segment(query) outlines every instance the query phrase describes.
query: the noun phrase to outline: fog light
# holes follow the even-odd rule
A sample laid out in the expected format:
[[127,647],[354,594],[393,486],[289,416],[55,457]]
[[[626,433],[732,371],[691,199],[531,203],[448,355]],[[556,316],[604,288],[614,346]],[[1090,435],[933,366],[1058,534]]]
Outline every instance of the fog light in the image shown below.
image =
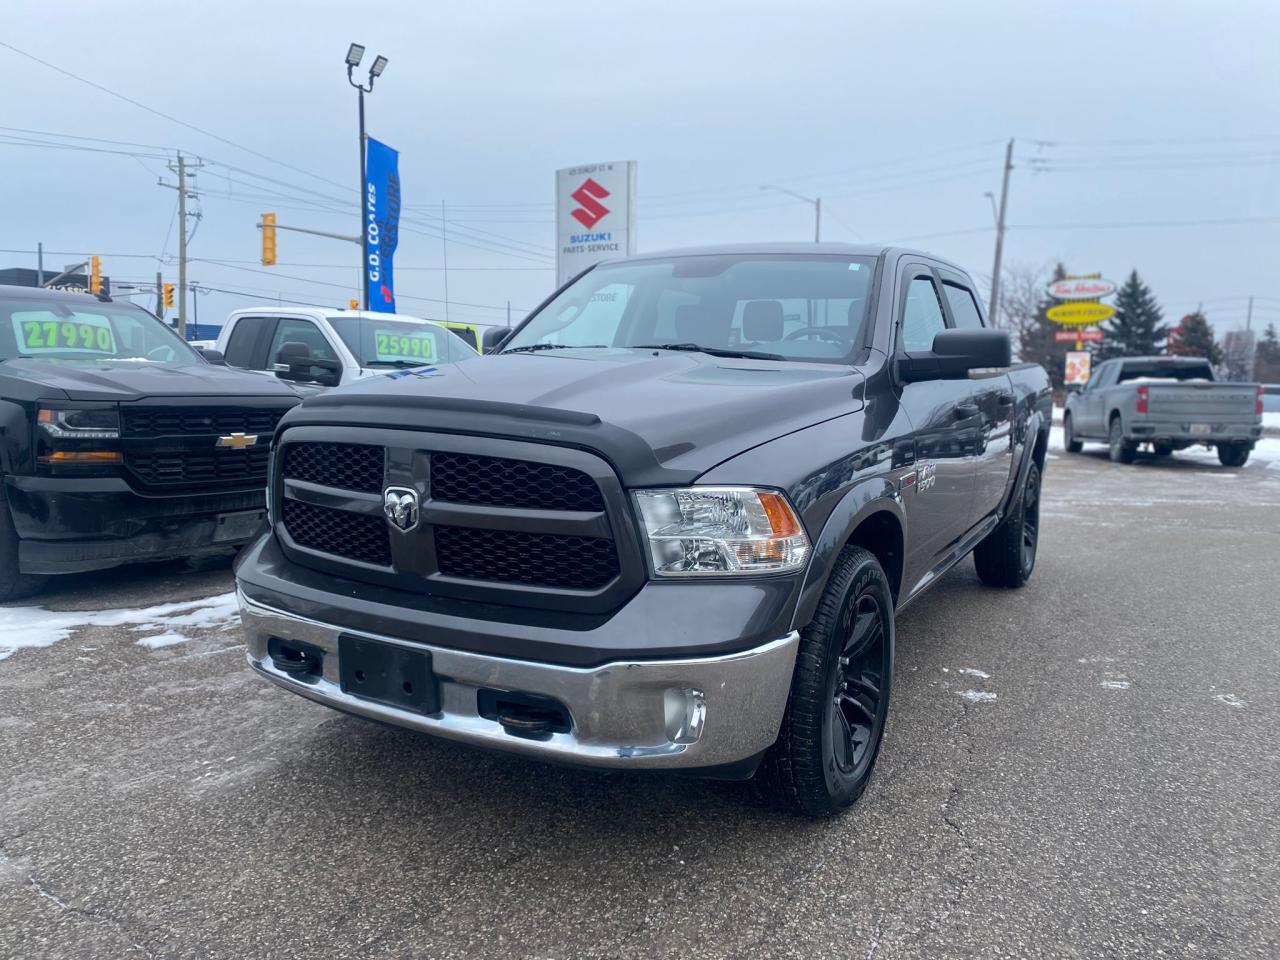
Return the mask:
[[664,693],[665,732],[669,741],[673,743],[688,744],[696,742],[700,737],[704,726],[706,711],[705,697],[702,691],[693,689],[668,688]]

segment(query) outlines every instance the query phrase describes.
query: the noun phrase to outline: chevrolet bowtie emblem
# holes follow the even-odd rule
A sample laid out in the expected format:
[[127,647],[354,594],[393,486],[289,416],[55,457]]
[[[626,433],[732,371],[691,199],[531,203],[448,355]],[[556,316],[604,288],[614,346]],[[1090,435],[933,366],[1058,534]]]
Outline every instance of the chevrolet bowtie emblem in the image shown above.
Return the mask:
[[235,449],[244,449],[255,445],[258,440],[258,435],[247,435],[242,432],[235,432],[229,435],[221,436],[217,439],[216,446]]

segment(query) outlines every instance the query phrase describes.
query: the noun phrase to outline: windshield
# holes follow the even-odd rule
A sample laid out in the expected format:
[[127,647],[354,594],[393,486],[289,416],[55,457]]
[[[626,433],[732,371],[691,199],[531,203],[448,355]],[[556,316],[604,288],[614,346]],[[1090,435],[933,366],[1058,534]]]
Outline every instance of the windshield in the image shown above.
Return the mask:
[[576,347],[672,347],[765,356],[772,359],[834,361],[848,358],[863,346],[867,299],[875,258],[840,255],[768,255],[710,255],[601,265],[573,283],[533,316],[504,346],[502,352]]
[[18,357],[55,362],[145,362],[174,365],[202,362],[199,355],[162,322],[142,309],[129,304],[95,303],[69,303],[62,301],[17,297],[0,300],[0,361]]
[[473,358],[478,355],[475,350],[448,329],[429,322],[390,318],[386,319],[351,316],[330,316],[330,323],[361,367],[376,367],[417,366],[440,363],[451,363]]

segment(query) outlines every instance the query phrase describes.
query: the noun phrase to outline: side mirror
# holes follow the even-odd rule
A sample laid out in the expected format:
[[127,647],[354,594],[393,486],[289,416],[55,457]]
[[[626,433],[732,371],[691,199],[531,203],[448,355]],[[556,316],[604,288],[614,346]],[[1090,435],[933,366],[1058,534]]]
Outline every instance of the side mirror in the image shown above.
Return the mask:
[[1010,336],[1006,331],[986,329],[947,329],[936,334],[930,353],[908,355],[897,359],[898,378],[906,382],[946,379],[964,379],[974,370],[1009,367],[1012,361],[1012,350]]
[[513,329],[507,327],[493,327],[485,330],[483,334],[481,352],[485,354],[496,352],[511,334]]
[[[279,378],[293,381],[304,382],[311,381],[329,386],[337,385],[340,381],[341,365],[339,361],[316,357],[312,355],[309,347],[303,342],[290,341],[282,344],[275,358],[276,374]],[[312,372],[317,369],[322,372],[318,374]]]
[[217,365],[226,365],[225,355],[222,352],[213,348],[205,347],[197,347],[195,348],[207,362]]

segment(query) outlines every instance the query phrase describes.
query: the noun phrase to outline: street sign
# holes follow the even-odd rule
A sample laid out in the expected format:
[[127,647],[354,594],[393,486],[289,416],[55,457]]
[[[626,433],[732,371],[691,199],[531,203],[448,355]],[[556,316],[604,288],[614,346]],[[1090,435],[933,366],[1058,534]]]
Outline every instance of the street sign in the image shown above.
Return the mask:
[[585,165],[558,170],[556,174],[556,263],[557,285],[562,284],[588,267],[603,260],[635,253],[634,204],[637,165],[633,160]]
[[1055,331],[1054,338],[1055,342],[1071,342],[1086,341],[1099,342],[1105,338],[1102,330],[1095,328],[1081,328],[1083,329]]
[[1113,316],[1116,310],[1109,305],[1087,302],[1077,302],[1059,304],[1048,309],[1045,314],[1050,321],[1066,326],[1092,326]]
[[1051,298],[1065,300],[1094,300],[1114,294],[1117,284],[1107,280],[1095,277],[1069,277],[1051,283],[1045,290]]

